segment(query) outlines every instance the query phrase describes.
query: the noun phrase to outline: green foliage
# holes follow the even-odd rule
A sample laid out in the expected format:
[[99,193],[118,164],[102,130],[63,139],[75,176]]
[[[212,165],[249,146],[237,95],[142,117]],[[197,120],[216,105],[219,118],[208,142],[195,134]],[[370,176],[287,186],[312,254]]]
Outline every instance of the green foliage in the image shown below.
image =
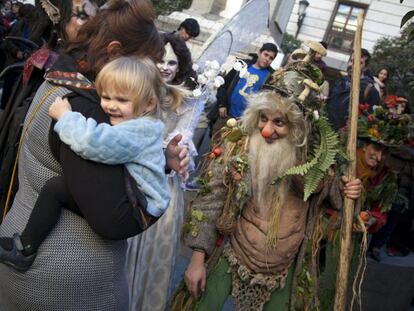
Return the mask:
[[154,9],[157,15],[167,15],[173,12],[174,11],[181,11],[184,9],[188,9],[190,6],[192,1],[190,0],[165,0],[163,1],[155,0],[150,1],[152,2]]
[[[401,23],[400,28],[401,28],[414,17],[414,10],[410,10],[412,11],[408,11],[403,17],[401,21]],[[408,37],[409,35],[408,41],[413,42],[414,40],[414,29],[411,29],[409,32]],[[400,3],[403,3],[404,0],[400,0]]]
[[301,269],[297,277],[297,285],[295,289],[296,293],[296,297],[298,297],[295,308],[297,310],[303,310],[305,309],[310,310],[314,310],[318,309],[314,306],[311,306],[310,303],[313,298],[313,289],[315,285],[315,282],[310,273],[307,267],[303,264]]
[[212,220],[211,219],[205,216],[203,212],[199,210],[192,210],[188,217],[187,218],[186,222],[183,224],[182,229],[183,233],[186,234],[190,233],[192,237],[197,237],[200,231],[200,226],[199,228],[200,223],[204,222],[208,222]]
[[414,35],[414,22],[413,22],[403,29],[400,36],[391,38],[387,37],[379,39],[375,45],[370,66],[374,72],[382,68],[386,68],[389,74],[389,78],[386,82],[387,93],[406,96],[409,100],[412,109],[414,106],[414,52],[414,41],[409,39]]
[[314,149],[311,154],[311,158],[304,165],[296,166],[288,170],[281,176],[275,179],[274,183],[278,182],[282,177],[293,175],[299,175],[304,176],[304,202],[308,199],[311,194],[315,191],[319,184],[326,175],[329,167],[335,163],[335,158],[338,153],[338,145],[339,141],[338,136],[331,128],[326,118],[321,117],[320,119],[315,121],[312,130],[317,133],[318,137],[315,138]]
[[385,213],[391,209],[392,205],[397,199],[401,200],[401,197],[398,196],[398,190],[396,177],[393,173],[388,173],[384,179],[376,186],[372,189],[366,194],[366,198],[364,204],[366,206],[372,206],[376,202],[381,201],[381,212]]
[[297,49],[301,46],[302,42],[302,41],[295,38],[294,36],[287,33],[286,32],[283,36],[282,42],[281,44],[281,48],[285,54],[290,53],[291,53],[296,49]]
[[209,184],[209,180],[198,176],[195,180],[197,184],[199,187],[199,194],[202,196],[204,196],[212,192],[211,187]]
[[236,142],[240,140],[242,138],[243,134],[240,128],[239,127],[235,127],[231,130],[230,134],[226,137],[226,141],[227,140],[231,142]]

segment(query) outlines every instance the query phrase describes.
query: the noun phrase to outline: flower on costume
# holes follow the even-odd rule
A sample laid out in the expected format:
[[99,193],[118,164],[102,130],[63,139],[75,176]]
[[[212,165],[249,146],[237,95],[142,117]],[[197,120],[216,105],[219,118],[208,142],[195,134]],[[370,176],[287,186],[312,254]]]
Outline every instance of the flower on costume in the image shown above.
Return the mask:
[[401,112],[404,110],[402,105],[407,103],[407,99],[393,95],[389,95],[384,100],[384,106],[374,106],[371,115],[365,112],[359,117],[358,124],[358,136],[379,144],[390,147],[397,147],[407,142],[413,135],[413,123],[410,116]]
[[[198,73],[197,80],[192,79],[195,83],[198,86],[193,90],[192,94],[194,97],[198,97],[204,95],[208,96],[207,97],[223,84],[224,84],[224,79],[219,75],[223,67],[215,60],[211,61],[207,60],[205,63],[204,70],[202,73]],[[199,71],[200,66],[196,64],[193,65],[193,70]]]

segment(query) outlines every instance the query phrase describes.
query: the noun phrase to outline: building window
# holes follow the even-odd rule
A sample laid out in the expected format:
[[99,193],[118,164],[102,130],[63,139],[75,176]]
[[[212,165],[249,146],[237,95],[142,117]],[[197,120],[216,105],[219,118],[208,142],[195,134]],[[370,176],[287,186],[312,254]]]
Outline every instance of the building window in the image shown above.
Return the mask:
[[361,11],[365,13],[367,7],[365,7],[348,2],[344,2],[340,1],[337,6],[334,14],[332,18],[330,26],[326,36],[325,40],[328,44],[330,49],[336,50],[344,52],[351,52],[353,48],[353,42],[357,24],[357,16]]

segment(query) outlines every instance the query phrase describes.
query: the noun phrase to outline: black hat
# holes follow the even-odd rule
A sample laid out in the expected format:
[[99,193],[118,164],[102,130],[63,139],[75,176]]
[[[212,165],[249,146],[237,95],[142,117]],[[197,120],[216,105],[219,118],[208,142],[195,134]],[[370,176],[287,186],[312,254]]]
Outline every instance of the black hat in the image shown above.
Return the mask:
[[260,52],[267,50],[265,51],[271,51],[275,53],[276,54],[278,53],[278,49],[276,45],[272,43],[266,43],[261,47]]

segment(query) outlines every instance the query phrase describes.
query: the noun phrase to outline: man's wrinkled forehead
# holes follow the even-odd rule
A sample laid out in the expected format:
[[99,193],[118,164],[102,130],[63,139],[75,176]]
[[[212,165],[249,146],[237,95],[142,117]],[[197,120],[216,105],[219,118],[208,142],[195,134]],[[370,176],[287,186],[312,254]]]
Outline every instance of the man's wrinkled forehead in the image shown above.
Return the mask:
[[272,110],[268,109],[264,109],[259,111],[259,116],[263,116],[270,120],[277,118],[278,119],[282,119],[286,122],[287,118],[286,114],[281,111],[282,110],[276,109]]

